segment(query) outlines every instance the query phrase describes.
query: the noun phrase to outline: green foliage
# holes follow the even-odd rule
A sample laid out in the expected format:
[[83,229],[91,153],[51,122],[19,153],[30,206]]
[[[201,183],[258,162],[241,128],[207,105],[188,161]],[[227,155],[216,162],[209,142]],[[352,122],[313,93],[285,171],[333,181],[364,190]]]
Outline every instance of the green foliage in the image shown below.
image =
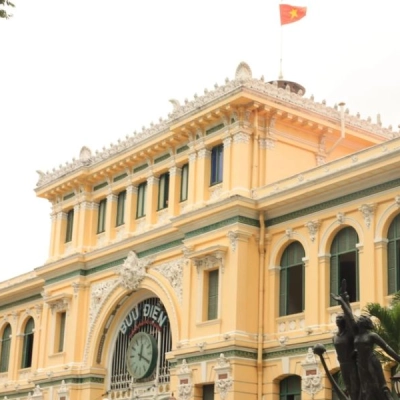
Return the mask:
[[[377,303],[368,303],[365,308],[365,310],[371,317],[375,317],[378,321],[374,325],[375,332],[380,335],[385,342],[398,354],[400,354],[400,291],[394,294],[390,307],[384,307]],[[382,353],[377,354],[382,361],[389,362],[393,360]]]
[[0,0],[0,6],[4,6],[0,10],[0,18],[8,19],[8,18],[12,17],[12,14],[8,13],[4,7],[7,7],[5,6],[11,7],[15,7],[15,5],[11,2],[7,0]]

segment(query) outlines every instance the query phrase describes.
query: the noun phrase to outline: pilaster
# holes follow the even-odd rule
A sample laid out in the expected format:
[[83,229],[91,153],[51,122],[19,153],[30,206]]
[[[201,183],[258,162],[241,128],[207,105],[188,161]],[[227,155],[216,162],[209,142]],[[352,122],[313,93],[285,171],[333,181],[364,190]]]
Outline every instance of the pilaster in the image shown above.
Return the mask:
[[129,185],[126,189],[127,193],[126,202],[126,208],[125,221],[126,231],[128,234],[134,232],[136,227],[136,220],[137,198],[138,190],[137,186]]
[[196,177],[194,181],[196,184],[196,203],[201,203],[209,199],[209,192],[211,168],[211,151],[204,147],[198,151]]
[[106,215],[105,231],[106,237],[106,243],[107,243],[113,240],[115,236],[116,215],[117,211],[117,206],[118,196],[112,193],[111,193],[107,196]]
[[156,223],[157,214],[156,214],[158,197],[159,179],[151,175],[147,180],[147,204],[145,205],[146,209],[146,222],[148,225],[152,225]]
[[[239,131],[233,135],[232,148],[231,155],[233,160],[240,160],[240,162],[232,163],[230,170],[231,170],[231,189],[248,196],[250,188],[251,172],[250,168],[243,168],[244,165],[248,166],[252,165],[251,160],[251,134],[244,131]],[[225,166],[225,158],[224,160],[224,168]]]
[[169,171],[170,175],[169,191],[168,212],[172,217],[179,214],[180,191],[181,183],[181,174],[182,170],[174,165]]
[[189,154],[189,166],[188,193],[188,197],[187,204],[190,206],[194,205],[194,204],[196,200],[196,191],[197,185],[195,184],[196,180],[197,172],[196,173],[197,165],[197,152],[193,152]]

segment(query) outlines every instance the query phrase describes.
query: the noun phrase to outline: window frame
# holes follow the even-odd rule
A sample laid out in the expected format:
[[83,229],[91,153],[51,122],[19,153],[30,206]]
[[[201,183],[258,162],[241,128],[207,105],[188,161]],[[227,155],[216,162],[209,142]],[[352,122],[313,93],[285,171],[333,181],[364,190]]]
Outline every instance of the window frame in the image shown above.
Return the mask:
[[127,193],[126,190],[124,190],[117,194],[117,204],[116,221],[116,225],[117,227],[122,225],[125,224],[125,217],[126,197]]
[[106,223],[107,205],[107,198],[103,198],[103,199],[99,201],[98,213],[97,226],[97,234],[100,234],[105,232]]
[[[281,317],[300,313],[304,312],[305,304],[305,266],[304,262],[305,252],[304,248],[299,241],[294,241],[287,246],[282,254],[280,265],[279,302],[279,316]],[[296,310],[292,312],[290,308],[293,303],[293,298],[291,302],[288,296],[296,296],[296,301],[297,299],[298,294],[294,295],[292,290],[289,289],[292,282],[293,274],[296,280],[296,273],[301,267],[301,305],[300,310]]]
[[[359,294],[359,254],[357,246],[359,239],[357,232],[352,226],[346,226],[338,231],[332,241],[330,249],[330,279],[329,283],[330,287],[330,293],[339,293],[341,283],[344,278],[341,269],[345,268],[343,264],[348,261],[349,256],[354,256],[354,280],[353,287],[350,287],[352,283],[347,280],[347,291],[350,297],[350,302],[358,302],[360,297]],[[334,299],[330,298],[330,306],[334,306],[338,304]]]
[[206,301],[205,308],[204,312],[206,321],[210,321],[215,320],[219,318],[219,297],[220,269],[215,267],[214,269],[205,270],[205,293],[204,291]]
[[182,166],[181,170],[181,174],[180,193],[180,202],[186,201],[188,198],[189,175],[189,164],[187,163]]
[[1,342],[0,368],[0,373],[3,373],[8,372],[9,367],[9,363],[11,351],[11,341],[12,329],[11,324],[7,323],[3,330]]
[[211,165],[210,182],[210,186],[212,186],[220,183],[223,182],[223,164],[224,148],[223,144],[219,144],[219,145],[213,147],[211,151]]
[[158,186],[159,184],[158,197],[158,206],[157,211],[167,208],[168,208],[169,194],[170,175],[169,172],[167,172],[160,175]]
[[60,353],[64,351],[65,345],[66,320],[67,314],[65,310],[63,311],[57,312],[56,319],[56,329],[55,338],[56,336],[55,351],[56,353]]
[[400,290],[400,214],[398,214],[392,221],[389,227],[387,235],[388,242],[387,245],[387,268],[388,280],[387,285],[388,295],[393,294]]
[[66,223],[65,243],[68,243],[72,241],[73,235],[74,215],[74,210],[73,208],[67,212]]
[[137,219],[141,218],[146,216],[146,207],[147,187],[147,181],[143,182],[138,185],[137,197],[136,218]]
[[21,362],[21,369],[31,368],[32,364],[33,354],[34,338],[35,324],[34,320],[31,316],[26,322],[23,335],[23,342]]

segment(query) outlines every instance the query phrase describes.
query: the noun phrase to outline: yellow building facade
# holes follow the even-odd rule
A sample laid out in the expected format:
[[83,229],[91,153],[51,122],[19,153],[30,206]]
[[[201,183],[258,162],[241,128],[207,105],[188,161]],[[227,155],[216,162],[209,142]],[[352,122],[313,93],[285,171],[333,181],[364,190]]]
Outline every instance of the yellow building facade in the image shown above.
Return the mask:
[[289,82],[267,82],[253,77],[249,66],[241,62],[233,79],[181,104],[175,100],[169,117],[97,153],[83,146],[79,159],[49,173],[41,173],[36,189],[37,196],[50,201],[52,220],[49,257],[42,267],[0,284],[0,397],[10,399],[64,400],[137,399],[258,400],[333,399],[330,384],[309,349],[318,342],[327,345],[327,363],[333,374],[340,369],[331,343],[339,307],[330,301],[330,292],[339,292],[339,281],[346,279],[353,313],[360,314],[368,301],[388,305],[392,294],[400,288],[400,192],[399,188],[400,142],[398,132],[350,114],[343,104],[332,107],[305,97],[303,87]]

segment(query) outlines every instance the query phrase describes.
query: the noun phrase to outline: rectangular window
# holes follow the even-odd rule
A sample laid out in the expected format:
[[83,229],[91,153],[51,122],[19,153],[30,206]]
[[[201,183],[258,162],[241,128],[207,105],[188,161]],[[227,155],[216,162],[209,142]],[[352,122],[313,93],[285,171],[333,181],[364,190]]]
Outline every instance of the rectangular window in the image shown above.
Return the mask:
[[212,185],[217,184],[222,182],[223,178],[223,146],[222,144],[212,148],[211,157],[211,180],[210,184]]
[[66,235],[65,240],[66,243],[72,241],[73,227],[74,213],[74,209],[70,209],[72,210],[68,211],[67,216]]
[[117,205],[116,225],[117,226],[123,225],[125,222],[125,213],[126,193],[126,189],[118,194]]
[[56,346],[56,352],[60,352],[64,351],[64,349],[65,329],[66,325],[66,311],[57,313],[56,330],[56,337],[57,341]]
[[214,400],[214,384],[203,385],[203,393],[202,400]]
[[97,233],[102,233],[105,231],[106,213],[107,199],[100,200],[98,212],[98,216]]
[[159,183],[159,187],[158,206],[158,210],[160,210],[168,207],[169,191],[169,173],[165,173],[160,176]]
[[207,320],[217,319],[218,315],[218,309],[219,275],[219,270],[217,269],[208,272],[208,293],[207,316]]
[[188,188],[189,170],[189,166],[190,165],[186,164],[182,166],[181,177],[180,199],[180,201],[186,201],[188,197]]
[[147,182],[142,182],[138,187],[137,209],[136,217],[139,218],[145,216],[146,210],[145,211],[146,202]]

